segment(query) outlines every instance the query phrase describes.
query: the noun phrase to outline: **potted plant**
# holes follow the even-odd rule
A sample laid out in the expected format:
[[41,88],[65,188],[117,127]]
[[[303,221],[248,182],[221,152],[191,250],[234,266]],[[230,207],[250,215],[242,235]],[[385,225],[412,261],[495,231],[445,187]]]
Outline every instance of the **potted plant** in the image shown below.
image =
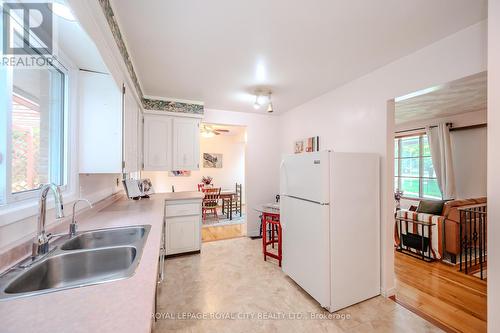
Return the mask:
[[202,181],[203,184],[205,184],[205,186],[209,186],[212,185],[213,178],[209,176],[203,176],[201,181]]

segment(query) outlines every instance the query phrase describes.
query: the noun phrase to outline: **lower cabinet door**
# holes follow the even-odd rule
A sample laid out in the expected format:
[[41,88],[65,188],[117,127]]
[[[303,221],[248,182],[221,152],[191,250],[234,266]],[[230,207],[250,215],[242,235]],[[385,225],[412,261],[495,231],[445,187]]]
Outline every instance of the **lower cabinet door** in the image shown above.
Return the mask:
[[200,215],[193,215],[191,216],[183,216],[167,218],[166,232],[167,254],[168,255],[180,253],[200,250]]

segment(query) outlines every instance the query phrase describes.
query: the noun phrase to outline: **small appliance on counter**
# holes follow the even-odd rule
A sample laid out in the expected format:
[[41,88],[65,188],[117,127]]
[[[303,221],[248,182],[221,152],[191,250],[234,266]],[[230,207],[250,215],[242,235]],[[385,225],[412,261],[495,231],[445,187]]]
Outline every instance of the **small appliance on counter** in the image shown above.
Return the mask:
[[126,191],[128,197],[134,200],[137,200],[149,198],[149,195],[154,193],[154,189],[150,179],[146,178],[147,179],[127,179],[123,180],[124,187]]

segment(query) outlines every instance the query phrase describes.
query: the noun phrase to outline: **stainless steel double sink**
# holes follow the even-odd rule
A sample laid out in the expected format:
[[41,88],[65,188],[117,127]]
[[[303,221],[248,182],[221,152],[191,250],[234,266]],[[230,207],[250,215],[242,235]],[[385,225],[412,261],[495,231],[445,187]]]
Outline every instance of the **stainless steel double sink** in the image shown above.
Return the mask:
[[31,264],[29,259],[25,262],[19,264],[0,275],[0,300],[29,296],[61,290],[80,287],[114,281],[127,278],[133,275],[140,260],[151,226],[147,225],[94,230],[82,232],[70,239],[65,236],[53,243],[54,249],[43,258],[36,262]]

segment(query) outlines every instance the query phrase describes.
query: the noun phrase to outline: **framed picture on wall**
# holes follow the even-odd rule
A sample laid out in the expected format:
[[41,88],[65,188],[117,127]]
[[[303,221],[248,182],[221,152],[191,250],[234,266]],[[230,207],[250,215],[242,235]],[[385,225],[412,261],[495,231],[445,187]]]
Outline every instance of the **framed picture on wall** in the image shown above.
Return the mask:
[[223,155],[218,153],[204,153],[203,156],[203,167],[206,168],[222,168]]

